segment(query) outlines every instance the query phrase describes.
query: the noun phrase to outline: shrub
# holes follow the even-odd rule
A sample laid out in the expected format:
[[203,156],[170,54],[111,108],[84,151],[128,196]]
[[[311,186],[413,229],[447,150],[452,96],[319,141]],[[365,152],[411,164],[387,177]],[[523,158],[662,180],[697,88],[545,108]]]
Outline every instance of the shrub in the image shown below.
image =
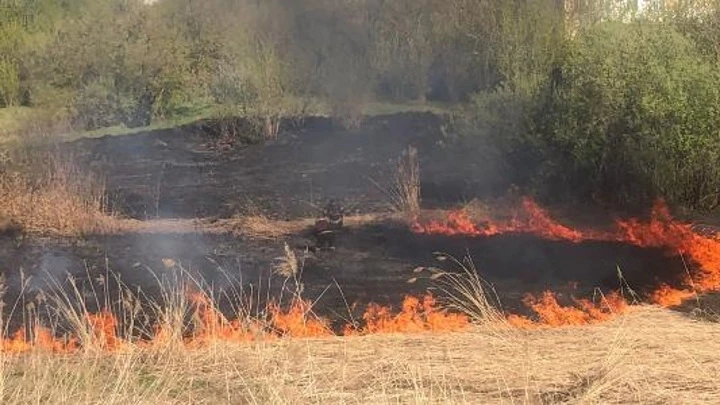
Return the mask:
[[536,126],[544,161],[538,169],[547,183],[560,184],[584,196],[590,196],[612,203],[647,203],[648,199],[663,196],[672,202],[693,208],[712,209],[720,205],[720,110],[720,75],[716,67],[702,56],[692,42],[670,28],[646,25],[605,24],[586,32],[572,46],[562,68],[563,80],[557,92],[548,92],[537,106],[533,121]]

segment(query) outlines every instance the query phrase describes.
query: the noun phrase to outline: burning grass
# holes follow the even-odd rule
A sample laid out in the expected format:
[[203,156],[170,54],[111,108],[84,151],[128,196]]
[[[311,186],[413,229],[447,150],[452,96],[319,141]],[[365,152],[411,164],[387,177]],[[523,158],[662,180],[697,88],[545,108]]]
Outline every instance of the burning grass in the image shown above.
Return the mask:
[[[451,212],[445,222],[433,221],[426,223],[415,221],[411,226],[416,233],[427,234],[460,235],[480,237],[506,233],[531,233],[547,239],[568,241],[575,243],[587,240],[620,242],[642,247],[664,248],[670,255],[680,255],[688,260],[691,266],[684,278],[683,285],[673,286],[662,284],[648,296],[651,301],[662,306],[675,306],[699,293],[711,292],[720,290],[720,241],[715,237],[696,233],[691,225],[679,222],[672,217],[667,206],[661,200],[655,204],[647,221],[637,219],[617,220],[613,231],[578,230],[561,224],[551,218],[547,211],[541,208],[532,200],[524,197],[520,209],[516,210],[510,220],[499,222],[486,218],[481,221],[472,220],[464,210]],[[548,292],[541,297],[527,297],[524,303],[539,316],[541,323],[563,325],[582,323],[606,319],[613,314],[624,309],[626,305],[620,294],[611,294],[600,304],[577,300],[574,307],[560,307],[552,293]],[[516,324],[530,325],[526,319],[512,318]]]
[[195,348],[179,345],[146,347],[136,346],[117,352],[82,352],[72,356],[59,356],[40,351],[29,352],[22,356],[0,355],[0,397],[5,404],[40,403],[50,400],[54,403],[340,403],[661,403],[716,403],[720,398],[720,388],[715,377],[720,370],[716,359],[720,344],[716,338],[717,325],[692,321],[679,315],[653,308],[643,308],[616,321],[579,328],[523,331],[501,336],[475,331],[432,335],[385,334],[343,338],[323,338],[263,341],[239,345],[224,341],[215,341]]
[[[38,351],[58,353],[111,352],[172,345],[188,348],[198,348],[220,342],[231,343],[268,342],[283,338],[316,338],[340,335],[360,335],[384,333],[442,332],[465,330],[471,325],[467,316],[446,311],[430,295],[420,298],[407,296],[398,312],[391,308],[373,304],[368,305],[360,323],[352,323],[341,329],[331,327],[331,321],[315,314],[313,303],[302,297],[302,285],[297,274],[289,275],[282,289],[291,295],[289,302],[281,295],[260,308],[252,302],[260,297],[249,297],[234,289],[216,296],[207,290],[203,281],[195,279],[176,263],[167,259],[167,265],[179,271],[176,275],[188,280],[162,280],[161,297],[150,300],[141,292],[133,292],[118,279],[103,278],[101,285],[107,290],[102,292],[92,289],[93,299],[87,300],[88,291],[69,278],[69,284],[51,283],[48,291],[34,300],[24,296],[19,310],[26,325],[0,341],[0,352],[18,354]],[[111,299],[109,294],[110,284],[117,284],[119,296]],[[223,310],[219,309],[218,301],[229,298],[231,306]],[[9,304],[9,308],[18,308],[19,302]],[[56,327],[61,325],[66,332],[59,333]],[[38,315],[52,314],[49,319]],[[17,314],[11,314],[11,318],[18,318]]]
[[[399,310],[370,304],[359,322],[344,327],[342,340],[327,320],[314,314],[312,303],[294,295],[289,303],[274,303],[253,314],[240,305],[232,316],[220,310],[213,296],[199,288],[172,288],[166,291],[163,305],[150,306],[155,323],[145,330],[154,337],[149,340],[132,337],[140,326],[131,321],[140,315],[130,296],[123,299],[126,314],[114,315],[107,311],[89,312],[78,291],[52,300],[58,316],[67,320],[72,333],[63,339],[38,323],[3,340],[0,347],[0,395],[4,403],[39,402],[51,397],[58,403],[136,402],[141,403],[192,402],[309,403],[332,402],[430,402],[622,403],[715,402],[720,399],[720,387],[712,376],[718,374],[716,324],[694,322],[675,314],[655,308],[639,307],[630,312],[625,298],[619,293],[599,294],[594,300],[574,299],[564,306],[559,296],[550,292],[524,298],[534,317],[506,316],[500,309],[490,285],[483,280],[470,261],[454,261],[461,267],[459,273],[422,268],[415,275],[428,273],[445,294],[440,304],[434,296],[406,297]],[[525,225],[546,237],[575,241],[577,235],[618,239],[640,245],[678,248],[696,263],[703,258],[690,243],[697,235],[683,234],[685,227],[659,211],[647,222],[629,222],[614,233],[582,232],[557,224],[547,216],[517,222],[512,231],[521,231]],[[681,290],[668,286],[658,289],[657,294],[672,295]],[[471,323],[503,327],[502,335],[493,329],[471,327]],[[296,270],[285,274],[291,279],[301,268],[295,257]],[[692,274],[692,281],[702,281],[702,271]],[[438,253],[437,258],[446,262],[455,260]],[[701,239],[700,245],[711,250],[715,247]],[[429,337],[418,333],[443,332]],[[460,312],[445,311],[447,306]]]

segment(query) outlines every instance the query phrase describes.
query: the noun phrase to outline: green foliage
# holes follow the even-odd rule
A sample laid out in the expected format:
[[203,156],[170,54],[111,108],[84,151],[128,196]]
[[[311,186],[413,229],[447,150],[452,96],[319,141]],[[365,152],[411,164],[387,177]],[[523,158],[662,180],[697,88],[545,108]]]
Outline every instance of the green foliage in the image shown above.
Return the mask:
[[541,105],[536,117],[548,167],[543,172],[551,176],[549,184],[567,184],[575,191],[617,203],[646,203],[648,198],[663,196],[674,202],[697,208],[715,208],[720,202],[720,113],[720,75],[715,65],[703,58],[694,44],[672,29],[663,26],[606,24],[586,32],[573,46],[563,67],[564,86]]
[[504,84],[514,90],[531,94],[544,84],[553,65],[559,58],[563,49],[563,44],[565,35],[562,23],[564,16],[557,7],[555,1],[541,0],[527,0],[518,5],[513,2],[501,2],[494,12],[496,16],[496,27],[493,27],[495,40],[491,51],[495,59]]
[[507,87],[500,87],[494,91],[480,93],[472,97],[471,101],[463,112],[457,124],[460,132],[464,135],[462,141],[467,149],[473,149],[476,155],[481,156],[487,154],[490,149],[506,168],[507,182],[517,184],[528,184],[532,181],[533,171],[525,168],[537,167],[542,161],[542,146],[539,138],[533,134],[531,115],[535,105],[534,97],[524,92],[513,90]]
[[18,104],[20,93],[20,87],[18,73],[18,68],[16,64],[8,60],[0,59],[0,107],[9,107]]
[[[0,26],[0,107],[23,105],[71,119],[76,127],[91,129],[112,126],[143,127],[160,118],[166,122],[212,110],[222,119],[221,131],[243,139],[260,140],[276,137],[283,119],[306,113],[309,105],[321,105],[348,127],[357,125],[371,102],[423,105],[430,101],[464,101],[464,113],[454,123],[463,135],[460,147],[503,162],[510,182],[532,186],[558,196],[562,188],[574,194],[618,203],[639,202],[659,195],[695,208],[713,208],[720,204],[720,154],[718,105],[720,100],[720,15],[716,0],[685,1],[670,10],[659,1],[645,1],[647,13],[639,15],[636,2],[629,0],[581,0],[569,3],[552,0],[262,0],[163,0],[148,4],[141,0],[39,0],[13,3],[12,17]],[[14,17],[32,14],[29,25]]]

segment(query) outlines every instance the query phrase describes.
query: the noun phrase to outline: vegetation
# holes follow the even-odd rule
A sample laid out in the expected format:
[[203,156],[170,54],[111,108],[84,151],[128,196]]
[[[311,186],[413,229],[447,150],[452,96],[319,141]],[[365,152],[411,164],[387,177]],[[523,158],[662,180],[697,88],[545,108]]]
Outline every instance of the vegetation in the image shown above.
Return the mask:
[[109,212],[104,184],[95,176],[88,174],[72,163],[71,157],[62,156],[58,153],[49,153],[44,155],[34,154],[35,159],[42,156],[45,163],[36,164],[37,170],[33,173],[17,169],[10,163],[0,162],[0,236],[12,222],[19,231],[33,234],[59,236],[80,236],[92,234],[106,234],[120,231],[126,228],[127,223]]
[[697,209],[713,210],[720,205],[718,172],[720,118],[717,111],[720,50],[718,46],[720,9],[713,1],[688,2],[667,9],[662,1],[645,1],[643,11],[632,1],[600,0],[566,3],[549,0],[498,1],[460,0],[337,1],[161,0],[149,3],[140,0],[11,1],[2,10],[0,30],[0,112],[3,134],[54,133],[122,126],[130,128],[210,114],[216,118],[245,117],[221,121],[223,135],[251,140],[276,138],[285,118],[328,112],[349,128],[357,126],[371,101],[401,104],[436,102],[463,103],[463,112],[455,117],[455,131],[466,145],[497,151],[507,167],[509,182],[547,196],[579,197],[614,204],[645,203],[648,199],[663,195],[673,203]]
[[[438,334],[431,339],[422,334],[377,334],[344,338],[320,337],[239,343],[214,337],[192,347],[182,343],[182,321],[194,308],[182,294],[162,313],[165,339],[151,344],[127,344],[113,337],[118,325],[86,312],[84,303],[59,305],[58,315],[74,320],[70,327],[80,335],[84,349],[67,356],[57,352],[62,346],[46,336],[38,335],[36,348],[23,354],[0,353],[0,393],[4,404],[21,404],[51,401],[58,404],[91,403],[260,403],[265,404],[347,402],[400,403],[663,403],[678,401],[685,403],[716,403],[720,392],[716,383],[717,325],[710,322],[698,322],[681,315],[645,306],[615,322],[589,326],[527,332],[517,329],[478,329],[466,332]],[[6,339],[5,349],[26,349]]]

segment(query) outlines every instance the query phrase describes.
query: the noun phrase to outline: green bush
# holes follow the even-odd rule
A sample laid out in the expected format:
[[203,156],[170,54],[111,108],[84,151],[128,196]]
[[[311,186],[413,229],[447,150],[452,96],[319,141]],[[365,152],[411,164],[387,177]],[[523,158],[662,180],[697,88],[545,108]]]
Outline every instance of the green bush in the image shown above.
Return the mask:
[[571,45],[569,54],[563,65],[563,81],[556,93],[540,95],[534,121],[544,161],[536,170],[547,183],[568,186],[574,193],[620,204],[634,203],[645,204],[649,199],[661,196],[674,203],[693,208],[712,209],[720,204],[720,77],[716,66],[705,58],[688,39],[670,28],[649,25],[604,24],[585,33]]
[[544,157],[539,138],[533,134],[531,116],[536,101],[533,96],[525,92],[512,90],[507,87],[501,87],[494,91],[478,93],[473,97],[456,124],[460,133],[464,135],[460,140],[466,150],[473,150],[475,155],[480,156],[494,155],[496,160],[503,166],[507,182],[515,184],[528,185],[533,179],[534,168],[538,167]]
[[0,59],[0,108],[16,105],[18,103],[20,94],[20,86],[17,67],[14,63]]

